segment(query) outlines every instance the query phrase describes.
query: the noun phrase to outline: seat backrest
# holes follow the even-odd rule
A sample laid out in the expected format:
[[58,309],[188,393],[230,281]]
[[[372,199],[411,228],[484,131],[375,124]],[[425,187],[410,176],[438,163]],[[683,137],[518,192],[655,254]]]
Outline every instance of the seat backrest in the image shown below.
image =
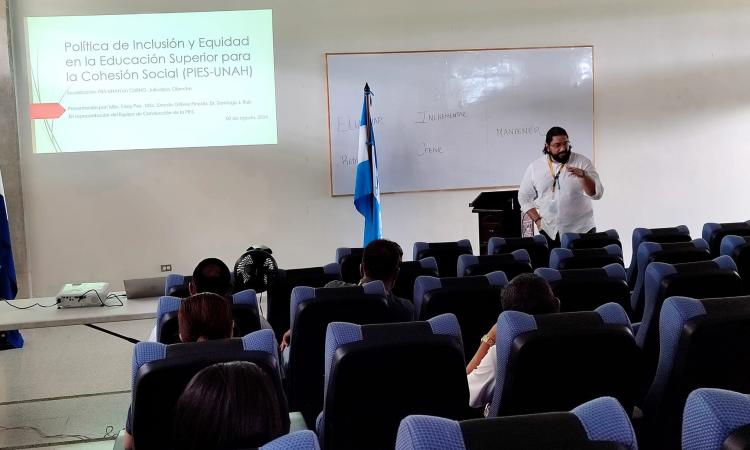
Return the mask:
[[591,311],[606,303],[615,302],[628,311],[630,293],[626,280],[625,268],[620,264],[611,264],[602,268],[558,270],[547,268],[536,269],[535,274],[545,279],[550,285],[555,295],[560,301],[560,312]]
[[550,252],[546,239],[540,235],[523,238],[511,238],[493,237],[488,240],[488,255],[506,253],[510,253],[516,250],[524,249],[528,252],[531,262],[533,268],[547,267],[549,260]]
[[602,397],[583,404],[568,412],[541,413],[519,416],[514,416],[458,421],[431,416],[410,416],[401,421],[396,442],[396,450],[452,450],[456,449],[479,450],[490,448],[501,448],[505,450],[552,450],[569,449],[590,450],[619,449],[638,450],[637,442],[634,430],[629,418],[619,403],[613,397]]
[[744,294],[750,294],[750,237],[746,236],[738,236],[730,235],[724,237],[721,243],[720,251],[721,255],[728,255],[734,260],[739,274],[743,281],[744,289]]
[[280,269],[275,280],[268,288],[267,320],[275,332],[277,340],[281,340],[282,335],[290,328],[289,313],[291,295],[292,289],[298,286],[321,287],[331,281],[341,279],[340,269],[337,263],[332,263],[321,267],[315,267],[285,270]]
[[675,264],[653,262],[647,267],[645,277],[645,305],[643,318],[636,335],[636,341],[644,353],[644,382],[649,383],[653,378],[659,357],[660,342],[659,337],[659,313],[665,300],[673,296],[686,296],[697,298],[723,297],[741,295],[743,290],[742,281],[736,271],[736,267],[732,259],[727,256],[721,256],[713,260]]
[[579,249],[557,248],[551,250],[550,255],[549,268],[561,270],[574,269],[600,268],[610,264],[619,264],[624,266],[621,247],[615,244],[611,244],[601,248],[583,248]]
[[179,397],[194,375],[204,368],[217,363],[233,361],[252,361],[268,374],[273,381],[281,411],[284,432],[289,431],[288,408],[281,382],[277,352],[276,341],[271,330],[260,330],[240,338],[201,342],[169,345],[153,342],[140,342],[134,347],[132,371],[132,415],[133,435],[136,448],[140,450],[171,448],[171,433],[174,407]]
[[192,279],[192,276],[187,276],[180,274],[173,274],[175,273],[167,275],[165,282],[165,289],[164,296],[171,296],[181,298],[185,298],[190,295],[189,288],[189,284]]
[[[249,289],[232,295],[231,300],[232,315],[235,325],[233,332],[233,336],[243,336],[261,329],[260,316],[255,290]],[[164,296],[159,299],[157,307],[156,326],[156,341],[165,344],[173,344],[180,343],[179,333],[178,312],[182,298],[171,296]]]
[[464,254],[472,254],[472,249],[470,241],[466,239],[453,242],[415,242],[413,249],[413,260],[417,261],[429,257],[434,257],[437,263],[440,276],[447,277],[455,277],[458,257]]
[[496,380],[489,416],[500,416],[569,410],[579,404],[603,396],[611,396],[617,399],[628,412],[632,411],[637,392],[634,380],[639,371],[640,352],[635,343],[628,318],[622,307],[614,303],[608,303],[591,312],[562,313],[532,316],[518,311],[505,311],[498,317],[496,346],[497,358]]
[[288,370],[286,374],[288,392],[292,410],[301,412],[309,428],[313,426],[315,418],[322,408],[323,402],[323,379],[324,372],[323,359],[326,328],[330,322],[343,321],[361,324],[390,322],[392,318],[382,281],[374,281],[357,287],[324,288],[296,287],[292,293],[292,303],[290,307],[292,333],[289,355]]
[[684,411],[682,431],[682,450],[701,450],[746,449],[750,448],[750,395],[721,389],[707,388],[702,388],[694,391],[688,396]]
[[744,236],[750,236],[750,220],[744,222],[722,223],[705,223],[702,230],[702,238],[708,242],[712,257],[720,256],[720,250],[721,242],[725,236],[731,235]]
[[[330,325],[326,335],[326,384],[324,409],[317,422],[318,435],[325,449],[378,449],[393,448],[400,420],[411,414],[427,414],[456,419],[469,418],[468,398],[469,394],[460,332],[456,318],[447,314],[422,322],[362,326],[346,323],[335,323]],[[408,374],[420,374],[409,378]]]
[[280,437],[259,448],[259,450],[320,450],[318,439],[314,432],[310,430],[299,430]]
[[399,273],[391,293],[398,297],[413,301],[414,286],[416,279],[420,276],[430,276],[439,277],[437,262],[433,256],[416,261],[402,261],[399,266]]
[[621,246],[619,235],[616,230],[612,229],[601,232],[587,233],[563,233],[561,236],[561,248],[578,249],[601,248],[610,245],[614,245]]
[[668,298],[661,309],[660,326],[661,353],[656,375],[643,404],[644,416],[649,437],[658,448],[679,448],[682,413],[689,393],[698,388],[705,387],[721,388],[750,394],[750,296],[737,297],[702,299],[675,297]]
[[636,262],[637,267],[636,282],[632,291],[630,303],[633,316],[637,321],[642,319],[645,300],[644,296],[645,288],[645,271],[649,264],[653,262],[660,262],[674,264],[688,262],[704,261],[712,259],[709,251],[707,242],[701,238],[688,242],[664,243],[646,242],[642,242],[638,248]]
[[473,354],[482,336],[489,331],[502,311],[502,305],[501,301],[502,291],[509,281],[503,272],[493,272],[486,275],[450,278],[420,277],[416,281],[414,290],[415,306],[415,317],[419,320],[426,320],[448,312],[455,315],[458,321],[463,339],[465,354]]
[[336,261],[339,265],[341,273],[341,279],[348,283],[357,284],[361,278],[360,269],[364,248],[346,248],[342,247],[336,249]]
[[477,256],[475,255],[462,255],[458,257],[457,273],[457,277],[470,276],[485,275],[492,272],[501,271],[505,273],[506,277],[510,280],[522,273],[530,273],[533,271],[530,260],[530,256],[526,250],[520,249],[509,253]]
[[680,225],[675,227],[659,228],[634,228],[632,236],[632,246],[631,261],[628,270],[628,283],[632,289],[635,285],[637,272],[637,252],[639,247],[642,242],[655,242],[659,243],[682,242],[689,242],[691,239],[688,227],[684,225]]

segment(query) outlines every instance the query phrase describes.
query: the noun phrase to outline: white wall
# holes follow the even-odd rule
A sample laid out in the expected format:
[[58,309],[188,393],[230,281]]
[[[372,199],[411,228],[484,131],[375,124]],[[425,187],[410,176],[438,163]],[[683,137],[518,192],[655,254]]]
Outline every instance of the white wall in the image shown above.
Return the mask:
[[[291,268],[332,262],[336,246],[355,246],[360,243],[362,219],[354,211],[351,197],[330,198],[324,52],[337,52],[584,45],[594,45],[596,163],[605,187],[605,197],[595,205],[598,228],[616,228],[627,242],[634,226],[667,226],[686,223],[696,237],[705,221],[733,221],[750,219],[750,197],[746,196],[750,113],[750,1],[672,0],[668,1],[546,0],[517,1],[469,0],[453,3],[428,0],[334,1],[221,1],[227,9],[273,8],[278,106],[279,145],[262,147],[113,152],[31,156],[29,148],[22,147],[23,189],[33,295],[52,295],[65,282],[76,280],[104,280],[119,284],[123,278],[155,275],[161,263],[171,263],[177,272],[189,272],[200,258],[215,255],[231,263],[250,242],[271,245],[281,266]],[[469,236],[477,247],[477,220],[467,207],[477,190],[387,195],[383,197],[384,235],[401,243],[409,255],[414,240],[452,240]],[[26,0],[16,3],[16,15],[39,8],[49,14],[62,14],[59,3],[71,8],[100,7],[96,0],[61,2]],[[157,7],[165,11],[203,7],[204,1],[160,2]],[[131,12],[152,5],[148,0],[126,2]]]

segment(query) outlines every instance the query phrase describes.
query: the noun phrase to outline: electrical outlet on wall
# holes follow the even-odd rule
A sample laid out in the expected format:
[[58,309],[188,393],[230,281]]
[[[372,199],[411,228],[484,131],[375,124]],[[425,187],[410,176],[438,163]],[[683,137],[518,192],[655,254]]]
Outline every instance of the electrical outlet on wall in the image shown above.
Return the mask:
[[161,272],[168,272],[172,271],[172,267],[171,264],[162,264],[160,267]]

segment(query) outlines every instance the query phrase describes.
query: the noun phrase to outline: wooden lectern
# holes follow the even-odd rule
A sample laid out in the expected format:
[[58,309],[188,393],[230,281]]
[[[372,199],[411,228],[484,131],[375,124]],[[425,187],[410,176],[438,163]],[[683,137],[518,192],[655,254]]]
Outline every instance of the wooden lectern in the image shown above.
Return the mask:
[[521,237],[521,210],[517,198],[518,190],[507,191],[481,192],[469,205],[474,213],[478,213],[480,251],[480,255],[487,255],[488,240],[492,237]]

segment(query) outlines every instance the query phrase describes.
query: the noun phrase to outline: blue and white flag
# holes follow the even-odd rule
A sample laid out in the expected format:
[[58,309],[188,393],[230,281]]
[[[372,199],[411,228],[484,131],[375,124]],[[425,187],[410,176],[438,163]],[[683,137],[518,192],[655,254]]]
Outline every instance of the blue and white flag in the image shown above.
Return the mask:
[[[16,275],[11,244],[10,231],[6,205],[2,180],[2,176],[0,173],[0,298],[9,300],[14,299],[17,293],[17,288]],[[17,348],[22,347],[24,342],[20,333],[16,330],[0,331],[0,348],[4,347]]]
[[375,140],[370,111],[371,98],[372,94],[367,83],[364,89],[364,100],[359,131],[358,163],[357,168],[354,195],[354,206],[365,218],[363,246],[374,240],[382,238],[382,230],[379,181],[378,176],[378,167]]

